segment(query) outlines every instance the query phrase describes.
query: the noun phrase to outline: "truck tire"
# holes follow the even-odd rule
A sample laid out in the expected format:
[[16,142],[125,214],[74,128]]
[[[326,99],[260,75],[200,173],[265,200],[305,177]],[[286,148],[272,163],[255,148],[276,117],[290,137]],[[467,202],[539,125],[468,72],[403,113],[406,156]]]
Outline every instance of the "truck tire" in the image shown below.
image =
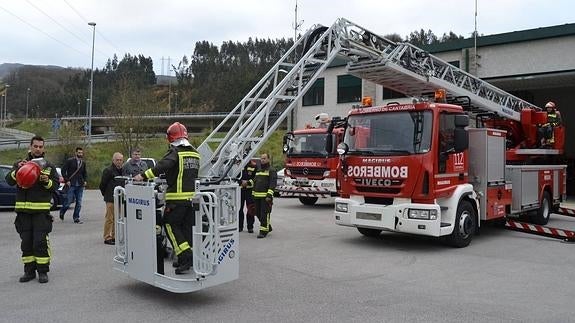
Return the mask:
[[477,224],[477,218],[475,210],[469,201],[462,200],[458,205],[457,210],[455,222],[455,226],[452,234],[446,237],[446,242],[450,245],[454,247],[460,248],[468,246],[472,240],[476,230]]
[[299,197],[300,202],[305,205],[313,205],[317,202],[318,198],[319,197]]
[[530,219],[532,223],[542,225],[546,225],[548,222],[550,217],[552,205],[550,194],[546,191],[544,191],[543,194],[540,207],[537,211],[532,213]]
[[378,237],[381,233],[382,231],[383,230],[358,227],[358,231],[363,235],[367,237]]

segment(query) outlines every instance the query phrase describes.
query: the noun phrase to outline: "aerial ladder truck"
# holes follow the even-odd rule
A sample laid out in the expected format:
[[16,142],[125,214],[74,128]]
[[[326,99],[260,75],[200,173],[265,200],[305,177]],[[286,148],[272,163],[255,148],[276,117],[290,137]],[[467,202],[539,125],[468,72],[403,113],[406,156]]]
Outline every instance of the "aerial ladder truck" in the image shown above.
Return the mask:
[[[564,150],[564,126],[554,127],[555,143],[550,147],[540,147],[537,126],[547,122],[547,114],[539,108],[447,63],[417,47],[406,43],[394,43],[378,36],[364,34],[366,46],[379,51],[379,57],[351,61],[347,67],[350,74],[416,98],[432,95],[433,99],[416,99],[410,104],[394,104],[377,107],[365,106],[350,110],[344,141],[338,149],[342,157],[339,181],[341,198],[335,200],[335,222],[340,225],[356,227],[364,236],[377,236],[383,231],[442,237],[453,246],[464,247],[469,244],[483,221],[503,223],[510,229],[570,240],[575,238],[573,231],[541,227],[515,221],[513,215],[525,218],[537,225],[547,224],[551,212],[561,212],[560,204],[566,197],[566,166],[556,164]],[[475,121],[475,127],[469,127],[469,118]]]
[[[324,112],[315,117],[318,122],[315,127],[308,123],[305,128],[296,130],[286,133],[283,139],[283,151],[285,155],[285,175],[282,185],[276,188],[281,197],[297,197],[303,205],[313,205],[321,198],[329,198],[337,196],[336,180],[339,161],[339,157],[335,148],[343,139],[343,123],[337,118],[332,119]],[[329,139],[331,147],[326,147]]]
[[[201,156],[200,176],[196,184],[196,193],[191,202],[195,208],[196,225],[192,229],[193,271],[185,275],[174,275],[165,269],[167,265],[162,252],[162,228],[157,223],[163,212],[163,185],[161,181],[138,183],[128,179],[125,187],[117,187],[115,193],[116,250],[113,260],[114,268],[135,279],[172,292],[181,293],[193,292],[235,280],[239,275],[239,249],[238,216],[240,201],[239,187],[237,180],[243,168],[296,106],[298,102],[335,57],[343,57],[351,62],[348,66],[352,72],[367,78],[381,84],[374,76],[381,77],[381,73],[372,74],[365,65],[363,70],[355,69],[355,64],[374,63],[406,49],[414,50],[409,45],[393,43],[341,17],[330,27],[314,26],[303,35],[262,78],[211,133],[197,149]],[[367,225],[355,223],[362,206],[380,211],[387,206],[381,203],[372,204],[368,195],[356,194],[353,190],[335,205],[348,204],[346,216],[340,206],[336,211],[339,224],[363,227],[379,230],[381,225],[371,223]],[[347,170],[366,159],[378,163],[387,163],[391,157],[357,156],[357,162],[343,157],[341,168]],[[500,106],[502,113],[515,115],[517,106],[528,104],[516,98],[506,97],[510,101]],[[422,86],[423,82],[412,82],[411,86],[404,84],[406,93],[416,93],[434,89],[432,85]],[[501,100],[499,92],[492,87],[481,88],[477,96]],[[424,67],[411,65],[408,59],[409,75],[417,79],[422,77],[416,70]],[[448,64],[444,65],[446,79],[458,81]],[[479,201],[467,209],[468,215],[479,214]],[[421,199],[438,211],[442,211],[433,198]],[[480,196],[469,187],[465,185],[466,195]],[[456,117],[458,127],[465,123],[462,116]],[[431,183],[436,180],[428,171],[427,182]],[[403,73],[391,73],[389,78],[402,77]],[[407,196],[392,203],[411,201]],[[377,201],[390,201],[395,199],[378,197]],[[412,119],[419,125],[425,117]],[[331,147],[333,143],[328,139],[325,147]],[[458,114],[461,108],[449,107]],[[468,86],[478,86],[470,80]],[[347,178],[342,177],[342,189]],[[417,130],[415,134],[419,136],[424,132]],[[428,186],[435,190],[435,183]],[[464,180],[470,176],[464,173]]]

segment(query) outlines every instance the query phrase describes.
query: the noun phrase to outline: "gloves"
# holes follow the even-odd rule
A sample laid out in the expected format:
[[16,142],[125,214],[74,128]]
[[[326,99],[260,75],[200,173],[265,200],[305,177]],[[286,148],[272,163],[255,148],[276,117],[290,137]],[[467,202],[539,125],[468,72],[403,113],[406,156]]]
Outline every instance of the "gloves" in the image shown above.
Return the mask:
[[268,204],[271,205],[273,204],[273,198],[268,196],[269,197],[265,197],[267,198],[265,199]]

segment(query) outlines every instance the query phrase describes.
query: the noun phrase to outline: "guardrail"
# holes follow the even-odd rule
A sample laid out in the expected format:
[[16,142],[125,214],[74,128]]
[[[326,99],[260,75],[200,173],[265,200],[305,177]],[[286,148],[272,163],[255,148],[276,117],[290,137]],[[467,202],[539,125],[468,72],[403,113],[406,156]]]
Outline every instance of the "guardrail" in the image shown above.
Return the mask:
[[[0,142],[0,150],[13,149],[18,149],[29,146],[30,139],[2,139]],[[116,140],[120,139],[120,134],[114,133],[108,134],[95,134],[91,136],[91,142],[104,142]],[[48,138],[44,140],[47,145],[59,143],[62,141],[57,138]],[[78,141],[86,142],[88,138],[85,136],[80,138]],[[157,136],[154,134],[146,136],[146,138],[152,138]]]

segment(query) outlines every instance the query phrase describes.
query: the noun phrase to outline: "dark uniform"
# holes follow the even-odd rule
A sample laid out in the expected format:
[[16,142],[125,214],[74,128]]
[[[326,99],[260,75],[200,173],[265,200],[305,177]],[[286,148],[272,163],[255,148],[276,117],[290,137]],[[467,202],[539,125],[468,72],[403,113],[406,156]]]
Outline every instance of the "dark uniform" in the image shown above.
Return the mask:
[[195,225],[195,216],[190,199],[195,195],[195,180],[197,179],[200,165],[200,156],[192,146],[182,146],[171,146],[167,154],[159,161],[155,167],[147,170],[141,175],[145,178],[150,179],[156,177],[160,174],[165,174],[167,183],[167,187],[165,195],[164,223],[168,237],[178,258],[179,265],[175,272],[178,274],[189,269],[192,264],[192,253],[190,237],[190,233],[193,225]]
[[272,229],[270,222],[270,216],[272,208],[274,191],[277,183],[277,173],[269,163],[266,164],[262,164],[260,169],[258,169],[253,180],[249,181],[253,183],[253,196],[255,204],[256,214],[260,222],[260,228],[258,238],[264,238]]
[[248,210],[245,215],[247,222],[247,226],[248,232],[252,233],[255,220],[255,207],[253,198],[252,193],[252,185],[249,181],[255,177],[256,171],[256,166],[248,163],[242,172],[241,181],[244,182],[244,181],[248,182],[247,187],[242,187],[241,192],[241,201],[239,215],[239,232],[243,231],[244,223],[244,204]]
[[547,117],[547,123],[543,125],[542,124],[541,130],[542,128],[542,136],[544,140],[545,140],[547,144],[553,144],[554,142],[553,129],[558,126],[559,126],[561,122],[559,114],[554,110],[552,112],[548,112]]
[[[16,230],[20,236],[21,240],[22,261],[24,265],[25,276],[34,279],[36,270],[39,273],[49,273],[50,257],[51,252],[48,235],[52,230],[52,225],[53,219],[50,213],[52,195],[58,187],[59,179],[56,169],[52,164],[44,160],[41,166],[41,174],[48,176],[48,182],[43,182],[37,181],[32,187],[25,189],[18,186],[16,195],[15,210],[17,215],[14,223]],[[16,185],[16,175],[18,168],[18,162],[13,167],[12,171],[6,175],[6,182],[10,185]],[[29,153],[26,159],[28,161],[38,157],[34,157]],[[23,276],[20,281],[28,281],[23,279]]]

